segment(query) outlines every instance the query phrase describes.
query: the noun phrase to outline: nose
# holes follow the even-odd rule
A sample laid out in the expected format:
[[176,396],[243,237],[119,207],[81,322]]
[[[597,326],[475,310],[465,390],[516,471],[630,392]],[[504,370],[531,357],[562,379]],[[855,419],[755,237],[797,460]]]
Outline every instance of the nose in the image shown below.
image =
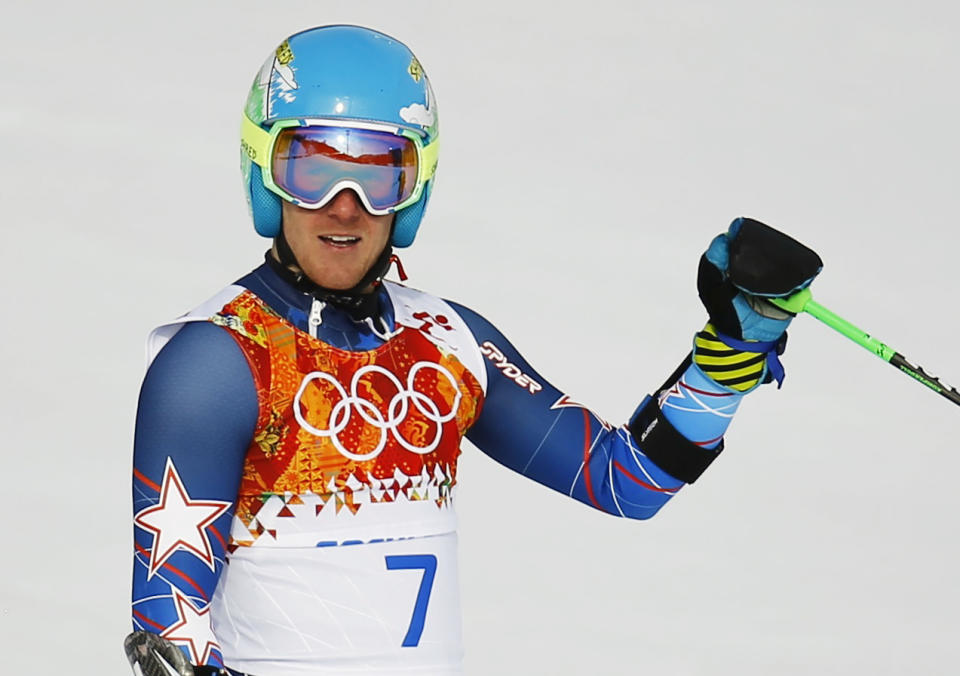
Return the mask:
[[342,190],[327,204],[326,209],[330,215],[342,221],[354,221],[362,215],[365,209],[358,195],[354,190],[348,188]]

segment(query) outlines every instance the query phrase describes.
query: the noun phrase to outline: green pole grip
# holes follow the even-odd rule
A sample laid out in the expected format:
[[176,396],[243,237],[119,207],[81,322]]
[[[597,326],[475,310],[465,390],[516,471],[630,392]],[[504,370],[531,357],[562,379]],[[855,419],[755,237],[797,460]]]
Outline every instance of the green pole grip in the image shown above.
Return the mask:
[[813,300],[809,289],[805,289],[787,298],[765,298],[774,305],[795,314],[805,312],[872,352],[885,361],[956,404],[960,406],[960,392],[946,383],[942,383],[937,377],[927,373],[922,367],[913,365],[901,354]]
[[893,357],[896,351],[822,305],[813,300],[809,287],[787,298],[767,298],[766,300],[783,309],[796,314],[805,312],[877,355],[885,361],[889,362]]
[[805,312],[809,314],[874,353],[885,361],[890,362],[896,351],[818,303],[812,300],[805,306]]

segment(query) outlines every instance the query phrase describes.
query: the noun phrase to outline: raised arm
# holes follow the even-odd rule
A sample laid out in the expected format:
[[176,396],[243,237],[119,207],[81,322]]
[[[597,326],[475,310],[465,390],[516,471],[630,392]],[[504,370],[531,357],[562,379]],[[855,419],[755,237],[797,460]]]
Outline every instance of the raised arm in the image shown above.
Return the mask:
[[481,416],[466,436],[488,455],[517,472],[612,515],[643,519],[653,516],[684,484],[694,482],[723,449],[723,436],[744,395],[766,381],[783,380],[779,360],[791,316],[776,309],[762,297],[784,297],[810,284],[822,265],[815,253],[779,232],[749,219],[737,219],[728,232],[715,238],[701,260],[697,284],[711,320],[696,336],[692,353],[655,392],[641,402],[628,424],[615,427],[542,378],[494,326],[469,308],[457,307],[473,332],[480,349],[487,359],[488,393]]

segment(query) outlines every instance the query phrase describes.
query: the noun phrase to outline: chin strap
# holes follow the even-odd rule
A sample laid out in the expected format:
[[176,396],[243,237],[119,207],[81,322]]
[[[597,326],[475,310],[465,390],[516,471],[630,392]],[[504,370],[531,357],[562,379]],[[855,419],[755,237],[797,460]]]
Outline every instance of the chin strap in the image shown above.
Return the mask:
[[394,257],[392,247],[389,242],[362,279],[352,288],[343,290],[326,288],[315,283],[304,273],[282,232],[275,238],[273,248],[265,253],[266,263],[279,275],[298,289],[320,300],[345,310],[354,318],[360,321],[378,315],[379,305],[375,289],[388,271]]

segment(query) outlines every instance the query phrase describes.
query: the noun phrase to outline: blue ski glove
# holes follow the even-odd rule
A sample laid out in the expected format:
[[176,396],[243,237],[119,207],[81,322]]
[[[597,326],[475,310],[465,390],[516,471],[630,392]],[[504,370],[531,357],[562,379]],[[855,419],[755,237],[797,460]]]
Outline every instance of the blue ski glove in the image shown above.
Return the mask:
[[782,384],[783,370],[777,357],[785,348],[787,328],[793,316],[764,299],[774,297],[787,297],[809,286],[822,269],[822,260],[813,250],[771,227],[749,218],[737,218],[726,233],[716,236],[700,260],[697,283],[700,297],[709,314],[710,322],[695,338],[693,359],[699,368],[718,383],[735,391],[744,392],[772,379]]

